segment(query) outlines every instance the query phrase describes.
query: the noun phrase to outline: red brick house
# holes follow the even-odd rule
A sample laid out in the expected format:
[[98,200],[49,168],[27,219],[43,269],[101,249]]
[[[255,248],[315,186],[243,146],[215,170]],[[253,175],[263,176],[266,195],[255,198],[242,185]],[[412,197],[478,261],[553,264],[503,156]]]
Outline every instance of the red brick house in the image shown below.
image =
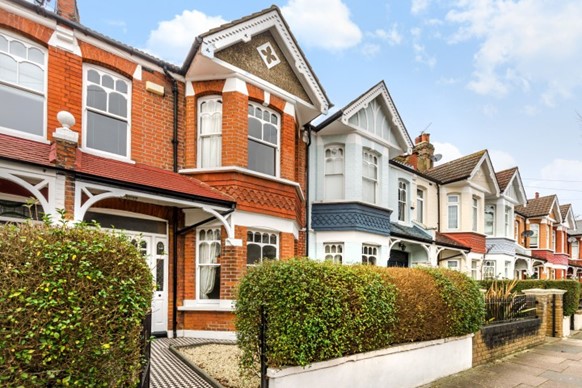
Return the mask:
[[158,288],[154,294],[154,332],[172,335],[201,335],[233,329],[232,303],[236,285],[247,268],[263,258],[284,258],[305,254],[306,145],[302,140],[303,126],[329,108],[329,100],[276,6],[207,32],[196,39],[182,67],[174,66],[82,26],[75,0],[58,0],[54,12],[22,0],[8,0],[0,3],[0,126],[0,221],[17,220],[31,216],[24,203],[33,198],[39,211],[57,217],[57,209],[64,209],[71,220],[98,220],[103,227],[116,226],[132,235],[152,267]]

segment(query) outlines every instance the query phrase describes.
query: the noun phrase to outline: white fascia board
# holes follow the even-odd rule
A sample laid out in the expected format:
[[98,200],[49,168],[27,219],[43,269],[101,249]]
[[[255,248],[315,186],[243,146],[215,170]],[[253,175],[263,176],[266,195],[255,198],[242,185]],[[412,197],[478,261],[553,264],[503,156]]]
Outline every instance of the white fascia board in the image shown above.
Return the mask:
[[292,233],[296,239],[298,239],[300,228],[296,221],[289,219],[271,216],[258,213],[236,210],[231,216],[231,222],[233,226],[243,226],[260,230],[288,233]]

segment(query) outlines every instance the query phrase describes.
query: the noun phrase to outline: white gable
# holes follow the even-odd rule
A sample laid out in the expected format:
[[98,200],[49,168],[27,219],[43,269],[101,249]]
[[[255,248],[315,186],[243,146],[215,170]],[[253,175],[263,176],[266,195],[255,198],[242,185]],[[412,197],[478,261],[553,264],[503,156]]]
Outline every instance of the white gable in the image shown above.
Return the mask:
[[348,123],[355,127],[369,132],[388,141],[394,141],[387,118],[377,97],[376,98],[349,118]]

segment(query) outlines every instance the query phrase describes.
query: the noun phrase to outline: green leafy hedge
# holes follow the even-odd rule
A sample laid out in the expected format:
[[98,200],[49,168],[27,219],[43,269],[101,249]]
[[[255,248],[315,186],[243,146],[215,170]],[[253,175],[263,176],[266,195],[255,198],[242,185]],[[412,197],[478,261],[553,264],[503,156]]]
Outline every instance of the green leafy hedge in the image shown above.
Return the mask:
[[[581,287],[580,283],[574,280],[519,280],[514,288],[515,291],[520,292],[525,289],[537,288],[546,289],[562,289],[567,291],[563,297],[563,302],[564,316],[573,315],[578,309],[581,292]],[[489,289],[494,280],[479,281],[482,288]],[[511,282],[511,280],[497,280],[496,282],[501,284]]]
[[149,268],[137,250],[125,237],[82,226],[69,227],[63,226],[32,225],[27,223],[18,225],[0,225],[0,275],[2,279],[0,290],[0,386],[132,386],[138,381],[142,363],[141,350],[143,343],[141,339],[142,321],[151,306],[152,280]]
[[236,325],[238,342],[243,352],[242,366],[248,370],[253,368],[259,357],[259,343],[260,307],[264,306],[267,316],[267,341],[269,366],[274,367],[299,365],[304,366],[314,362],[387,347],[391,344],[440,338],[467,334],[478,330],[483,319],[484,303],[476,283],[458,272],[440,269],[403,269],[362,266],[344,266],[301,259],[287,261],[269,262],[251,269],[240,283],[236,308]]

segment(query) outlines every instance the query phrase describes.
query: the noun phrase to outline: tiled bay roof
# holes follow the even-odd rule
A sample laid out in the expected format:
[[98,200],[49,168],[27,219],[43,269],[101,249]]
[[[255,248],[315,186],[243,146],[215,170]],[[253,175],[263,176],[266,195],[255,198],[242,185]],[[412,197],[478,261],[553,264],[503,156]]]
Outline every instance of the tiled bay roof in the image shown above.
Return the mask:
[[557,198],[556,195],[550,195],[548,196],[540,197],[538,198],[528,199],[527,206],[519,205],[515,207],[515,212],[525,217],[530,217],[545,216],[550,214],[554,203]]
[[508,185],[518,168],[514,167],[509,169],[501,171],[496,173],[496,176],[499,186],[501,192],[504,192]]
[[426,171],[425,174],[435,179],[444,184],[468,178],[471,174],[483,156],[486,152],[486,150],[482,150],[466,156],[465,156],[443,164]]
[[562,219],[563,220],[565,220],[567,216],[568,212],[571,208],[572,207],[571,204],[565,204],[559,206]]
[[449,237],[441,233],[437,232],[435,235],[435,241],[437,244],[459,248],[460,249],[469,250],[471,249],[460,242]]

